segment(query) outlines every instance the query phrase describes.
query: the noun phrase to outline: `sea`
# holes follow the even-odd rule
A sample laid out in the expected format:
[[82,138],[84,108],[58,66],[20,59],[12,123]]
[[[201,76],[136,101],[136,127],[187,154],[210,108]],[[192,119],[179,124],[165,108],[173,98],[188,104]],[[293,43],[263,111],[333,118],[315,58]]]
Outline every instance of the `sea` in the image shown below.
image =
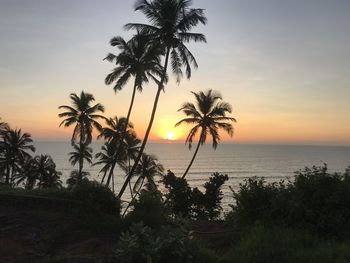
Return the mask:
[[[217,172],[228,175],[229,179],[222,188],[223,196],[222,205],[225,211],[229,211],[229,204],[233,203],[232,189],[236,191],[239,189],[239,185],[246,179],[252,177],[262,177],[268,182],[276,182],[288,179],[292,180],[295,173],[305,167],[318,166],[322,166],[326,163],[330,172],[343,172],[347,166],[350,166],[350,146],[280,145],[227,144],[222,144],[215,150],[209,145],[205,145],[201,147],[193,164],[187,176],[188,181],[191,186],[201,189],[212,173]],[[146,153],[155,155],[164,167],[165,171],[170,170],[180,177],[185,170],[193,154],[194,149],[190,150],[184,144],[174,143],[151,143],[147,145]],[[73,168],[68,161],[69,157],[68,153],[73,150],[69,142],[46,142],[35,142],[36,154],[48,154],[52,157],[56,164],[58,171],[62,172],[61,180],[64,184]],[[87,165],[83,168],[90,172],[90,179],[100,181],[102,177],[99,173],[101,167]],[[117,193],[122,184],[125,176],[120,169],[116,169],[115,173],[114,190]],[[100,151],[102,143],[94,141],[91,145],[95,154]],[[127,190],[123,198],[127,201],[131,198]]]

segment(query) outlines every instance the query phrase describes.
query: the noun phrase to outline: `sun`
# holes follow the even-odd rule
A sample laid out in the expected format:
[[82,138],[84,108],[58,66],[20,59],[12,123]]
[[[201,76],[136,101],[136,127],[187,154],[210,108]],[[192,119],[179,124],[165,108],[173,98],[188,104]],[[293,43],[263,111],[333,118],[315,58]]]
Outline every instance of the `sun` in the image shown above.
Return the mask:
[[175,133],[171,131],[170,131],[166,133],[166,139],[171,141],[175,140]]

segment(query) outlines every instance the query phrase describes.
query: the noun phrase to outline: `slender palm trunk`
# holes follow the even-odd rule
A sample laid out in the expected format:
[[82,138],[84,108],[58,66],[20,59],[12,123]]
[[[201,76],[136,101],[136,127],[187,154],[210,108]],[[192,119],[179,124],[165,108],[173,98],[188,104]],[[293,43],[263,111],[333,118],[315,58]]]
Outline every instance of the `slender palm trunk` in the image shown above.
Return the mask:
[[5,183],[8,184],[9,184],[10,180],[10,168],[9,164],[6,164],[6,176]]
[[158,86],[158,89],[155,98],[154,102],[151,116],[148,127],[145,134],[140,150],[131,170],[124,183],[118,195],[119,198],[121,198],[137,166],[140,160],[146,145],[152,127],[156,112],[159,98],[160,97],[160,93],[163,89],[163,85],[166,75],[168,62],[169,58],[170,48],[168,47],[167,49],[162,76]]
[[201,143],[202,136],[201,136],[198,142],[196,149],[192,158],[189,164],[182,177],[180,178],[184,179],[186,176],[194,161],[200,147]]
[[122,217],[124,217],[127,211],[136,198],[139,194],[139,193],[142,188],[144,183],[145,177],[142,180],[142,181],[139,188],[136,192],[134,196],[132,196],[132,198],[128,205],[124,211]]
[[[79,167],[78,178],[78,182],[81,182],[82,178],[83,161],[83,159],[82,155],[81,155],[79,161]],[[80,155],[81,153],[82,154],[83,140],[82,133],[83,135],[83,127],[81,124],[80,131],[80,142],[79,140],[80,148]]]
[[107,179],[106,186],[109,186],[112,175],[113,177],[113,172],[119,156],[122,149],[122,142],[124,141],[126,134],[127,129],[129,122],[130,117],[134,102],[136,91],[136,76],[135,79],[133,91],[130,104],[127,115],[124,127],[123,128],[122,134],[120,139],[120,143],[119,147],[116,152],[115,158],[113,162],[112,166]]

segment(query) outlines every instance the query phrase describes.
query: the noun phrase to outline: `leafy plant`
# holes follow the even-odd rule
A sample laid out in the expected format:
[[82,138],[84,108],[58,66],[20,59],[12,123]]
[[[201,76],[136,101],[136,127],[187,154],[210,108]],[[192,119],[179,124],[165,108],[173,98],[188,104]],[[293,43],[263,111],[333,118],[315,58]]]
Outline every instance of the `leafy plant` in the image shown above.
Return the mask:
[[156,230],[146,226],[142,223],[135,224],[130,227],[129,231],[125,232],[121,235],[116,254],[118,259],[125,263],[170,263],[203,262],[199,260],[198,248],[195,242],[191,241],[186,234],[179,229],[168,226],[162,226],[160,229]]

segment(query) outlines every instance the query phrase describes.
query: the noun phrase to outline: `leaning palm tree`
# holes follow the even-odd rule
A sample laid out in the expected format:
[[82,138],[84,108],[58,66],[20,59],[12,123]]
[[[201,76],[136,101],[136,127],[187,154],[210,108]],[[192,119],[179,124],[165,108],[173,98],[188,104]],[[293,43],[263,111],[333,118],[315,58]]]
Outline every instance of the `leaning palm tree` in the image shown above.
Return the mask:
[[84,175],[85,176],[89,173],[83,172],[83,167],[84,159],[87,163],[91,164],[92,162],[92,148],[90,147],[86,144],[74,144],[73,147],[74,149],[75,150],[69,153],[70,157],[69,160],[73,167],[74,166],[78,163],[79,167],[77,178],[78,182],[82,180]]
[[[113,46],[117,46],[120,52],[118,55],[108,54],[105,59],[116,64],[118,66],[105,78],[105,83],[109,85],[115,82],[114,89],[115,92],[122,89],[131,77],[134,77],[134,81],[133,90],[127,116],[124,123],[124,126],[119,129],[121,133],[119,140],[123,141],[126,136],[129,121],[134,102],[136,91],[142,92],[144,84],[149,82],[149,78],[156,80],[156,78],[162,75],[162,68],[160,64],[160,57],[162,50],[159,46],[154,45],[150,42],[149,38],[137,32],[137,34],[132,39],[127,42],[121,37],[115,37],[111,39],[110,44]],[[121,146],[118,146],[114,159],[118,159],[121,150]],[[114,166],[110,171],[106,184],[109,185]]]
[[136,2],[135,11],[141,11],[149,20],[151,24],[130,23],[125,25],[126,30],[134,29],[149,37],[155,45],[159,45],[163,47],[165,56],[163,70],[160,80],[158,82],[158,86],[149,123],[138,155],[133,166],[120,191],[118,197],[120,198],[123,194],[133,174],[145,148],[154,120],[161,91],[164,90],[164,85],[169,61],[171,61],[172,72],[176,75],[178,83],[183,74],[182,68],[185,68],[187,78],[191,78],[191,63],[196,69],[198,66],[196,60],[192,53],[186,47],[185,43],[192,41],[198,42],[206,42],[205,36],[200,33],[193,33],[189,31],[200,23],[205,24],[207,20],[202,9],[190,8],[191,0],[140,0]]
[[97,119],[105,119],[105,117],[97,113],[104,112],[104,107],[98,103],[92,106],[91,103],[95,101],[94,95],[82,91],[79,97],[76,93],[70,93],[70,98],[73,106],[63,105],[58,107],[61,109],[68,110],[57,115],[61,118],[66,118],[58,125],[68,127],[75,125],[75,126],[71,140],[72,146],[75,142],[79,137],[79,144],[89,144],[92,140],[92,131],[94,126],[97,130],[101,130],[101,125],[97,121]]
[[8,184],[12,183],[15,174],[21,169],[21,165],[24,163],[25,159],[30,157],[28,151],[35,152],[35,147],[32,145],[33,141],[29,133],[23,133],[22,135],[21,129],[18,130],[8,129],[1,133],[3,141],[3,147],[2,162],[5,169],[5,183]]
[[190,131],[186,139],[186,142],[191,150],[193,140],[199,131],[199,139],[193,156],[189,164],[182,177],[185,178],[196,156],[200,146],[204,144],[208,135],[212,137],[212,145],[215,150],[220,140],[219,129],[222,129],[232,137],[233,135],[233,127],[231,123],[236,121],[233,117],[226,117],[226,113],[232,113],[231,104],[222,101],[222,98],[220,94],[212,90],[208,90],[207,92],[197,92],[199,93],[191,92],[195,95],[196,105],[189,102],[184,103],[178,111],[182,111],[187,117],[178,122],[175,126],[182,124],[194,124],[194,127]]

